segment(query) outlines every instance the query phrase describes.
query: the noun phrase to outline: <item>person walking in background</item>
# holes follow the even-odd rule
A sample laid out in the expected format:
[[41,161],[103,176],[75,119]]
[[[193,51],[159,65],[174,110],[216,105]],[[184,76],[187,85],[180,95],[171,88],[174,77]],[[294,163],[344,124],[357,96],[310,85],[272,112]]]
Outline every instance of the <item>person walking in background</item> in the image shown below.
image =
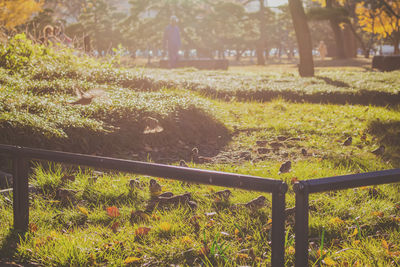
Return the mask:
[[168,51],[169,65],[170,68],[174,68],[177,67],[178,55],[179,50],[181,45],[180,32],[178,25],[177,27],[178,18],[175,16],[171,16],[170,20],[170,24],[166,27],[164,34],[163,43],[164,49]]
[[60,41],[54,34],[54,30],[53,26],[49,25],[46,25],[43,29],[43,36],[39,39],[41,43],[47,46],[51,44],[55,45],[55,44],[60,42]]
[[318,49],[321,59],[322,60],[324,60],[326,56],[327,52],[327,48],[324,42],[325,41],[320,41],[320,43]]

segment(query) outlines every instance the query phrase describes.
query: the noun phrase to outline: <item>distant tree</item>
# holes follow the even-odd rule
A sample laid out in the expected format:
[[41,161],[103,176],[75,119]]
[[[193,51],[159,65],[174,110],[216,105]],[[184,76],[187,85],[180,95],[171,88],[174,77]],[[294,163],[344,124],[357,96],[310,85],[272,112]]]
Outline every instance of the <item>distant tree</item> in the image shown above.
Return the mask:
[[289,0],[289,8],[291,13],[295,31],[299,50],[300,59],[299,68],[299,72],[300,76],[305,77],[314,76],[314,65],[312,53],[312,44],[310,32],[307,22],[307,20],[301,0]]
[[323,20],[325,19],[329,21],[333,33],[335,38],[336,46],[336,54],[335,52],[337,58],[345,58],[347,57],[345,49],[344,38],[343,33],[341,28],[341,24],[347,20],[348,13],[346,9],[341,5],[347,0],[312,0],[318,2],[322,5],[322,8],[315,8],[310,11],[308,15],[310,18],[315,19]]
[[0,3],[0,26],[7,31],[14,30],[16,26],[23,24],[29,20],[34,13],[40,11],[43,5],[43,1],[27,0],[2,0]]
[[150,48],[162,49],[161,42],[165,27],[167,26],[171,15],[176,15],[179,20],[178,25],[181,31],[182,47],[186,56],[191,49],[196,49],[200,57],[213,57],[216,50],[222,58],[226,49],[233,49],[237,50],[239,55],[249,47],[249,43],[252,45],[259,35],[255,34],[255,21],[247,15],[242,4],[220,0],[209,2],[201,0],[130,0],[131,8],[131,15],[123,22],[124,36],[130,36],[129,41],[131,45],[143,49]]
[[290,59],[294,54],[294,50],[296,46],[296,36],[291,18],[289,6],[287,5],[283,5],[278,8],[279,11],[276,12],[276,18],[273,25],[274,25],[275,30],[274,34],[275,44],[279,49],[283,49],[288,55]]
[[38,40],[43,34],[43,29],[46,25],[53,24],[54,20],[53,14],[53,10],[46,8],[42,10],[35,16],[30,20],[23,25],[21,26],[21,30],[25,30],[28,37],[29,37],[34,40]]
[[54,20],[68,20],[66,19],[73,20],[78,20],[79,16],[84,9],[86,4],[90,0],[67,0],[69,1],[63,0],[44,0],[44,3],[43,8],[47,9],[52,10]]
[[400,54],[399,46],[400,38],[400,1],[385,1],[381,0],[380,2],[373,4],[370,3],[369,5],[364,2],[358,3],[357,7],[356,12],[358,16],[360,25],[364,31],[376,34],[377,38],[380,39],[388,38],[391,42],[394,47],[394,54]]
[[87,2],[83,9],[78,21],[82,28],[76,30],[84,35],[90,35],[90,39],[94,48],[100,52],[110,52],[112,47],[117,47],[122,41],[121,34],[117,26],[121,19],[122,14],[116,14],[115,9],[108,1],[104,0],[92,0]]
[[[368,36],[360,29],[359,20],[355,12],[356,6],[361,0],[313,0],[314,2],[318,2],[321,6],[316,8],[315,6],[308,11],[308,17],[312,20],[316,20],[318,21],[325,20],[329,21],[335,41],[336,47],[334,55],[339,58],[355,57],[357,54],[357,42],[363,51],[365,56],[368,57],[370,48],[372,47],[373,35]],[[374,0],[366,0],[364,1],[377,2]]]

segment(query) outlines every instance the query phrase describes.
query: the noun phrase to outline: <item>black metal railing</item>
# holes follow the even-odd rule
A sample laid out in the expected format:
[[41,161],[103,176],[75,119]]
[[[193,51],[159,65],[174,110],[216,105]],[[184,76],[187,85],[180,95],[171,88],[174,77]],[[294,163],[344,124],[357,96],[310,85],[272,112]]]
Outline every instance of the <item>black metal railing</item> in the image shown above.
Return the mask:
[[303,267],[308,266],[308,237],[309,205],[309,194],[314,193],[339,190],[365,186],[376,185],[400,182],[400,169],[392,169],[394,170],[389,170],[357,174],[332,177],[302,181],[300,181],[293,186],[296,195],[295,214],[295,267]]
[[63,163],[73,164],[145,175],[199,183],[210,185],[230,187],[263,192],[272,193],[272,211],[271,264],[278,267],[284,266],[285,212],[285,194],[288,188],[285,182],[278,180],[245,175],[173,166],[112,158],[38,149],[6,145],[0,145],[0,154],[5,154],[11,156],[13,163],[13,197],[14,229],[24,231],[28,230],[29,218],[28,173],[29,171],[28,162],[32,160],[44,160]]

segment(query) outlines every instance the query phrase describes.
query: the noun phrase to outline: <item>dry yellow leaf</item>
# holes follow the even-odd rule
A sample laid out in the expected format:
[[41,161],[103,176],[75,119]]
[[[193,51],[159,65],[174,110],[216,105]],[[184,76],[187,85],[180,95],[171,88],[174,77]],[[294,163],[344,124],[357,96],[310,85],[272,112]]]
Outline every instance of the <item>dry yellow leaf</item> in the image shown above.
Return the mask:
[[293,246],[289,246],[287,250],[287,253],[290,254],[294,254],[295,252],[295,248]]
[[237,253],[237,258],[241,260],[248,259],[249,257],[249,255],[243,253],[239,253],[238,255]]
[[353,237],[357,235],[358,234],[358,230],[356,227],[353,232],[350,236],[351,237]]
[[83,214],[87,216],[89,215],[89,213],[87,209],[85,207],[77,206],[78,210]]
[[169,232],[171,229],[171,224],[167,222],[162,222],[160,225],[160,229],[164,232]]
[[334,266],[338,264],[335,262],[335,261],[328,257],[327,256],[324,260],[324,263],[328,266]]
[[335,225],[340,225],[344,224],[344,221],[341,219],[337,217],[333,217],[335,218],[331,218],[329,222],[330,224]]
[[386,240],[385,239],[381,239],[383,240],[380,242],[382,242],[382,246],[386,249],[389,249],[389,246]]
[[128,264],[135,263],[141,261],[141,258],[135,257],[128,257],[124,260],[124,264]]

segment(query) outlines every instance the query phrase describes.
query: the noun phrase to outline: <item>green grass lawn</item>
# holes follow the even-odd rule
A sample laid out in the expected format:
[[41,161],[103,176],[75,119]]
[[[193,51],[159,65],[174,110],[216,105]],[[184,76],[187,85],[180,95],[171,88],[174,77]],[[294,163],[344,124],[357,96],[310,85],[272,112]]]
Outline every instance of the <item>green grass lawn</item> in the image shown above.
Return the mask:
[[[63,67],[64,61],[56,59],[47,64],[43,63],[12,73],[7,69],[0,70],[0,143],[13,144],[179,165],[179,160],[184,159],[190,167],[208,169],[280,179],[288,183],[287,208],[294,207],[293,181],[396,168],[400,167],[400,112],[398,102],[386,100],[398,96],[399,72],[381,73],[358,68],[318,68],[316,78],[299,78],[293,70],[272,70],[261,67],[233,68],[229,71],[211,72],[194,70],[116,69],[86,60]],[[231,189],[232,194],[226,201],[212,194],[223,189],[156,178],[163,192],[171,192],[175,195],[190,193],[198,208],[191,208],[186,204],[148,209],[152,196],[149,190],[149,177],[113,172],[96,173],[88,168],[36,163],[29,178],[36,192],[31,195],[30,231],[20,238],[12,229],[11,195],[0,196],[0,260],[49,266],[120,266],[127,265],[160,266],[175,264],[182,265],[234,266],[239,265],[269,266],[271,244],[271,196],[265,193],[266,203],[261,209],[233,208],[235,204],[248,202],[264,194]],[[310,197],[310,266],[400,266],[400,186],[395,184],[316,194]],[[89,105],[68,105],[77,99],[73,92],[76,86],[85,91],[95,88],[105,91],[105,95],[96,99]],[[286,266],[294,265],[294,218],[292,214],[286,220]],[[164,130],[158,133],[145,134],[148,117],[157,119]],[[190,160],[194,146],[207,159],[205,163]],[[278,174],[280,165],[290,159],[293,167],[289,173]],[[364,99],[343,104],[335,98],[339,95]],[[386,148],[382,157],[370,153],[381,145]],[[139,185],[133,189],[128,186],[131,179],[140,179]],[[349,136],[353,139],[351,146],[342,145]],[[274,92],[272,99],[265,98],[266,92]],[[74,181],[65,179],[66,174],[72,176]],[[66,198],[61,193],[66,192],[71,195]],[[389,96],[385,101],[378,96]]]

